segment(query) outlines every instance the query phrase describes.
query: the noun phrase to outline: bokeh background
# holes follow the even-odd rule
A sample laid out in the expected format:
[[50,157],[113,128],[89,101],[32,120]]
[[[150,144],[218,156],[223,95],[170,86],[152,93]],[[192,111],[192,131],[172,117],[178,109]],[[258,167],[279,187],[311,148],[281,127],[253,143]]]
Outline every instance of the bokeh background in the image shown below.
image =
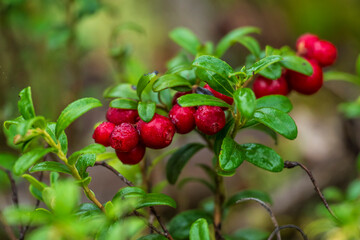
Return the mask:
[[[104,103],[104,107],[91,111],[74,123],[67,131],[71,152],[91,143],[94,124],[104,120],[108,101],[102,97],[103,91],[111,85],[125,81],[136,82],[139,72],[145,73],[156,70],[163,74],[166,70],[166,62],[178,52],[179,48],[167,35],[175,27],[183,26],[189,28],[203,41],[217,41],[230,30],[243,26],[255,26],[262,29],[262,33],[256,37],[264,48],[268,44],[276,48],[287,45],[293,48],[297,37],[303,33],[310,32],[334,43],[338,49],[338,60],[330,69],[355,73],[355,61],[360,51],[360,0],[303,0],[299,1],[279,0],[151,0],[0,0],[0,122],[17,117],[17,93],[26,86],[31,86],[36,112],[54,121],[66,105],[79,98],[89,96],[98,98]],[[296,93],[289,94],[295,108],[291,114],[300,129],[297,140],[290,141],[280,137],[277,145],[267,136],[259,132],[245,131],[238,136],[238,142],[259,142],[275,148],[286,160],[299,161],[307,165],[313,172],[321,188],[328,186],[337,186],[343,189],[356,177],[356,157],[359,151],[359,120],[345,118],[337,109],[339,103],[356,99],[360,90],[347,82],[329,82],[314,96],[302,96]],[[270,193],[273,199],[273,208],[281,224],[292,223],[304,226],[316,218],[315,208],[320,202],[307,176],[299,169],[286,170],[276,174],[260,170],[244,163],[233,178],[225,179],[229,195],[244,189],[259,189]],[[230,233],[241,227],[254,227],[267,230],[271,230],[271,222],[266,212],[255,204],[243,204],[232,209],[223,225],[224,231]],[[187,185],[179,190],[173,186],[166,187],[164,192],[173,196],[178,202],[178,210],[161,209],[165,218],[170,218],[177,212],[198,207],[205,200],[211,197],[211,193],[201,185],[195,183]],[[89,171],[94,180],[91,186],[101,201],[108,201],[123,184],[104,169],[94,168]],[[209,163],[212,155],[206,150],[201,150],[185,168],[181,177],[202,176],[203,172],[196,167],[196,163]],[[231,65],[236,66],[243,64],[247,51],[244,47],[234,45],[223,58]],[[7,180],[2,174],[0,204],[1,208],[11,204],[11,199]],[[185,136],[176,136],[171,146],[180,146],[197,137],[195,133]],[[154,185],[165,179],[164,163],[157,167],[152,180]],[[0,152],[16,152],[6,140],[5,135],[0,133]],[[23,203],[30,203],[34,201],[27,193],[27,184],[19,181]],[[285,232],[287,239],[297,239],[292,231]],[[150,157],[156,157],[162,151],[150,151]]]

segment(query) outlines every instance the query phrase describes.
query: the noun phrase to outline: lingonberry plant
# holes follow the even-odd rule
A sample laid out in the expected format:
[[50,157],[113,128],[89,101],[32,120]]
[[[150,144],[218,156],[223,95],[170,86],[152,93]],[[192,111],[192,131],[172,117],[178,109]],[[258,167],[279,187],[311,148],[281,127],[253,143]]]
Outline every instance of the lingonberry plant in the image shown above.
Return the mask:
[[[202,44],[189,29],[179,28],[172,31],[169,36],[184,49],[168,63],[168,71],[162,75],[156,71],[142,76],[135,87],[126,82],[109,88],[104,92],[104,97],[113,99],[106,114],[106,120],[98,125],[93,134],[94,143],[69,155],[65,130],[73,122],[91,109],[102,106],[99,100],[92,98],[82,98],[68,105],[55,122],[48,121],[45,117],[36,115],[32,101],[30,86],[21,91],[18,105],[21,116],[4,124],[6,129],[14,135],[14,143],[20,146],[23,153],[10,168],[15,175],[24,177],[30,184],[29,190],[35,198],[45,203],[47,208],[28,209],[16,206],[7,209],[4,214],[8,223],[21,225],[20,232],[25,233],[29,225],[37,227],[31,234],[29,239],[180,239],[241,239],[256,235],[258,239],[281,239],[280,230],[286,228],[296,228],[306,240],[306,234],[298,227],[293,225],[279,226],[269,206],[271,199],[266,193],[253,190],[242,191],[232,196],[227,196],[223,178],[233,176],[244,161],[271,172],[279,172],[286,168],[300,167],[309,172],[301,163],[286,161],[270,147],[257,143],[238,144],[235,140],[237,133],[248,127],[261,130],[275,138],[277,133],[290,140],[297,138],[297,126],[288,113],[292,110],[292,104],[286,96],[292,89],[304,94],[313,94],[319,90],[323,82],[322,68],[334,62],[337,50],[329,43],[309,34],[299,38],[297,45],[298,55],[288,47],[277,49],[268,46],[262,51],[258,42],[248,34],[259,33],[256,27],[243,27],[230,32],[215,46],[210,42]],[[206,147],[213,153],[213,159],[200,167],[209,175],[209,180],[195,178],[191,179],[205,184],[215,194],[210,205],[211,212],[200,209],[181,212],[165,225],[154,206],[163,205],[175,208],[177,203],[170,197],[150,188],[147,181],[155,165],[168,155],[172,154],[166,164],[166,177],[169,184],[176,184],[182,170],[195,153]],[[227,211],[232,205],[250,200],[256,201],[270,212],[274,227],[273,233],[245,231],[233,236],[222,231],[221,226]],[[105,167],[119,177],[128,187],[122,188],[106,203],[100,202],[88,186],[92,180],[86,169],[96,165]],[[161,149],[171,145],[175,133],[186,134],[194,130],[204,139],[202,143],[194,142],[161,154],[151,161],[145,157],[146,148]],[[247,57],[245,65],[234,68],[219,58],[235,43],[243,44],[252,53]],[[35,178],[29,173],[50,171],[50,186]],[[122,170],[128,165],[133,165],[133,170],[141,173],[141,179],[129,179]],[[79,204],[79,194],[77,185],[81,187],[91,203]],[[75,181],[59,179],[64,177],[70,174]],[[246,86],[255,78],[253,90]],[[106,152],[106,147],[112,147],[115,151]],[[325,202],[320,191],[316,186],[317,191]],[[45,158],[49,155],[57,158]],[[185,52],[192,55],[192,60]]]

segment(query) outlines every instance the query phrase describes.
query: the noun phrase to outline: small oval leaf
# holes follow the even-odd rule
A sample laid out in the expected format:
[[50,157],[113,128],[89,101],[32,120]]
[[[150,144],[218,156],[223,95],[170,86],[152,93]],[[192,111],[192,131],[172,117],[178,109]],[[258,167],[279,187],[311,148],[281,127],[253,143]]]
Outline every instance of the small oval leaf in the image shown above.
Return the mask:
[[177,99],[179,105],[183,107],[200,106],[204,105],[213,106],[217,106],[222,107],[231,108],[231,105],[227,104],[227,103],[220,99],[210,95],[200,94],[186,94],[188,95],[181,96],[181,97]]
[[133,100],[122,98],[117,98],[119,99],[112,100],[109,105],[109,106],[113,108],[128,109],[137,109],[138,104],[139,103]]
[[154,116],[156,109],[156,103],[154,102],[139,102],[138,105],[138,113],[140,118],[145,122],[150,122]]
[[176,74],[167,74],[165,75],[164,75],[155,81],[153,85],[153,91],[158,92],[165,89],[175,87],[188,87],[190,91],[192,85],[190,83],[188,80]]
[[189,240],[210,240],[210,236],[209,227],[207,222],[206,219],[202,218],[201,218],[197,220],[191,225],[189,238],[191,239]]
[[71,172],[69,168],[65,165],[61,163],[57,162],[49,161],[45,161],[47,162],[41,162],[33,166],[30,170],[31,174],[32,172],[47,171],[60,172],[64,173],[71,174]]
[[171,31],[169,35],[171,39],[183,48],[192,54],[195,55],[197,54],[197,50],[201,45],[201,43],[195,35],[195,34],[188,29],[183,27],[181,27],[175,29]]
[[256,104],[256,98],[254,92],[249,88],[243,88],[236,90],[234,93],[234,101],[237,108],[238,112],[240,112],[243,119],[248,119],[252,117],[254,113]]
[[293,107],[291,101],[286,96],[280,95],[269,95],[260,98],[256,100],[256,109],[265,108],[263,107],[270,108],[274,108],[284,112],[289,113],[292,109]]
[[19,94],[20,99],[18,102],[18,107],[19,111],[24,118],[26,120],[34,118],[36,116],[33,104],[31,92],[31,87],[26,87],[28,88],[24,88]]
[[232,171],[238,168],[244,160],[244,154],[242,149],[240,145],[233,140],[233,139],[229,137],[225,137],[227,138],[224,138],[219,156],[219,163],[222,170],[227,171],[227,172]]

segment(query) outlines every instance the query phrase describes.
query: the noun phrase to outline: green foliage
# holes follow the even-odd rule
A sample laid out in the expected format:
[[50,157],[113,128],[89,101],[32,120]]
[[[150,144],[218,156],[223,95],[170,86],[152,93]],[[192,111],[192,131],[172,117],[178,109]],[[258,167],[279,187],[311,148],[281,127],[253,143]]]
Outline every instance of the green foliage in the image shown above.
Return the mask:
[[154,102],[139,102],[138,107],[137,109],[140,117],[144,122],[150,122],[152,119],[155,113],[156,107],[156,103]]
[[232,138],[228,137],[226,137],[223,141],[221,148],[221,150],[219,156],[219,164],[223,171],[232,171],[237,169],[241,164],[244,160],[244,152],[240,145],[235,142]]
[[188,107],[205,105],[210,106],[217,106],[222,107],[231,108],[231,106],[225,102],[220,99],[210,95],[200,94],[186,94],[188,95],[181,96],[178,100],[179,105],[183,107]]
[[254,113],[256,104],[256,98],[254,93],[251,89],[247,88],[243,88],[236,90],[234,93],[234,101],[238,111],[243,119],[248,119],[252,117]]
[[31,92],[31,88],[29,87],[28,87],[24,89],[19,93],[20,100],[18,102],[18,107],[19,111],[25,120],[27,120],[31,119],[35,117],[35,112],[33,104]]
[[113,108],[130,109],[137,109],[138,105],[138,102],[129,99],[117,98],[119,99],[115,99],[110,102],[109,106]]
[[192,240],[210,240],[210,236],[208,223],[207,223],[206,219],[202,218],[201,218],[197,220],[191,225],[189,239]]
[[194,55],[196,55],[197,51],[201,44],[201,43],[198,39],[189,29],[185,28],[177,28],[173,30],[172,30],[169,35],[171,39],[179,45],[190,53]]

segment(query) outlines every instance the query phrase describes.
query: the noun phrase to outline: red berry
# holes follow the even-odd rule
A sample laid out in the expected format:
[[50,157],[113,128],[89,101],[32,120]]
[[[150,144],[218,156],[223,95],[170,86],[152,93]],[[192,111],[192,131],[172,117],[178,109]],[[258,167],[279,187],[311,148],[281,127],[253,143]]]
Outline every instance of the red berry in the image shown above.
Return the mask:
[[319,41],[319,37],[313,34],[307,33],[302,35],[297,39],[296,45],[296,49],[299,55],[307,57],[311,56],[315,42]]
[[189,133],[191,131],[195,128],[195,123],[194,114],[196,110],[194,107],[181,107],[181,106],[177,104],[172,107],[172,108],[169,113],[169,117],[174,125],[178,133],[183,134]]
[[110,137],[110,143],[111,147],[119,151],[127,152],[134,148],[138,143],[139,142],[139,138],[138,133],[133,125],[132,125],[128,123],[122,123],[122,124],[115,126],[115,127]]
[[226,124],[226,120],[224,111],[219,107],[215,106],[199,106],[194,116],[195,116],[195,122],[198,129],[200,131],[208,135],[213,135],[220,131],[225,125]]
[[116,150],[115,151],[117,156],[123,164],[127,164],[132,165],[136,164],[140,162],[144,156],[146,149],[144,145],[140,143],[137,145],[132,149],[128,152],[123,152]]
[[172,105],[176,105],[177,103],[177,99],[182,96],[189,94],[193,93],[191,92],[193,91],[189,91],[187,92],[176,92],[174,96],[172,101]]
[[224,101],[230,105],[234,104],[233,103],[233,98],[232,98],[221,93],[216,91],[213,89],[207,84],[203,86],[205,87],[203,88],[210,90],[213,94],[216,97]]
[[321,68],[315,61],[309,60],[307,61],[310,63],[313,68],[313,73],[311,76],[307,76],[303,74],[293,71],[289,70],[287,74],[287,78],[289,83],[292,88],[293,89],[298,92],[303,94],[310,95],[316,93],[321,87],[323,83],[323,73]]
[[175,127],[169,118],[163,116],[158,114],[155,114],[152,120],[147,123],[141,120],[137,123],[137,128],[140,134],[140,139],[145,145],[147,147],[155,149],[158,149],[166,147],[171,144],[173,137],[175,133]]
[[323,40],[321,40],[314,43],[312,54],[309,57],[317,61],[319,65],[323,67],[332,65],[335,61],[337,56],[337,50],[336,48],[331,42]]
[[96,143],[98,143],[104,145],[105,147],[110,146],[110,136],[115,126],[115,124],[108,122],[103,122],[96,128],[92,136]]
[[106,117],[106,119],[110,122],[114,123],[114,124],[118,125],[125,122],[130,123],[135,123],[138,116],[138,114],[137,110],[127,109],[112,108],[110,107],[107,112]]
[[258,98],[269,95],[273,95],[277,94],[282,95],[286,95],[290,92],[288,84],[283,74],[279,79],[273,80],[266,78],[262,76],[258,76],[255,80],[253,84],[253,89],[256,96]]

